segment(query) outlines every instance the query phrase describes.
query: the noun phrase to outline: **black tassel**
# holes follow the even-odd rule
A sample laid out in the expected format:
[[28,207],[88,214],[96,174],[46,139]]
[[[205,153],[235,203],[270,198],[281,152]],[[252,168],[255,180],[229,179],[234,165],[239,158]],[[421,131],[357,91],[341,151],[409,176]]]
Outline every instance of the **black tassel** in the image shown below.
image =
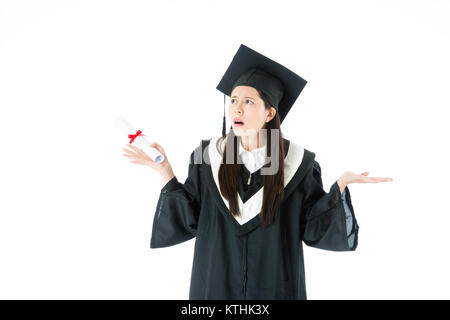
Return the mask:
[[222,134],[222,136],[224,139],[226,134],[225,129],[226,125],[225,112],[225,93],[224,96],[224,108],[223,123]]

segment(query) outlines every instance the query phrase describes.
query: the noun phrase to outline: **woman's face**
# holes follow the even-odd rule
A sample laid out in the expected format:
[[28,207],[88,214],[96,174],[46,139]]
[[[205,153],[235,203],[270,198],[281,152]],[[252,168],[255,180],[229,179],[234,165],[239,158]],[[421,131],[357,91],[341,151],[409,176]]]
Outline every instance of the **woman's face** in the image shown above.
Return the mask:
[[[273,107],[269,110],[265,110],[264,101],[259,96],[258,92],[255,88],[248,86],[236,86],[231,94],[229,109],[228,110],[230,119],[232,123],[233,131],[236,136],[253,136],[259,133],[260,129],[264,128],[266,123],[270,121],[275,115],[277,111]],[[235,118],[237,118],[244,123],[242,125],[235,124]]]

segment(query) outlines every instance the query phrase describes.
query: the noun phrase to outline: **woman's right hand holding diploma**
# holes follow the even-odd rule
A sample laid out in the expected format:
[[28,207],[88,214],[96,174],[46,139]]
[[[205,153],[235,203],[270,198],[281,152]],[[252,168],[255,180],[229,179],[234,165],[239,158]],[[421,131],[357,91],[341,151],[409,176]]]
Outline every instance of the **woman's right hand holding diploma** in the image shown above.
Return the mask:
[[160,163],[157,163],[150,158],[143,150],[131,144],[125,145],[133,150],[133,151],[125,148],[121,149],[125,152],[124,156],[130,158],[131,163],[139,164],[148,166],[158,171],[162,177],[164,185],[169,181],[175,176],[173,172],[170,164],[163,148],[163,147],[156,142],[151,143],[151,147],[156,148],[164,157],[164,161]]

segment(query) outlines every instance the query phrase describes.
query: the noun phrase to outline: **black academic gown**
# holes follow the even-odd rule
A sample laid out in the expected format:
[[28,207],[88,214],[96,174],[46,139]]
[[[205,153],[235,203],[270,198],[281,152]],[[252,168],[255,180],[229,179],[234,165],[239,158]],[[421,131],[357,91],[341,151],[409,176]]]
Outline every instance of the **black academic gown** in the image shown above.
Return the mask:
[[[281,203],[277,217],[267,228],[262,227],[256,211],[254,217],[242,225],[230,214],[228,203],[220,193],[217,176],[221,158],[220,147],[221,137],[205,140],[191,153],[188,176],[184,184],[179,182],[175,176],[162,188],[154,217],[150,248],[160,248],[175,245],[191,239],[195,237],[195,244],[190,287],[189,299],[294,299],[307,300],[302,242],[311,247],[334,251],[352,251],[356,249],[358,241],[358,226],[351,202],[350,192],[346,186],[345,200],[351,213],[351,231],[349,228],[343,201],[337,181],[333,183],[328,193],[324,191],[321,178],[320,166],[315,159],[314,153],[286,139],[287,153],[285,160],[285,196]],[[244,178],[241,182],[239,197],[243,205],[253,199],[253,205],[262,203],[262,193],[255,192],[262,184],[262,177],[259,170],[252,175],[253,183],[249,186],[242,185],[247,179],[249,172],[243,169]]]

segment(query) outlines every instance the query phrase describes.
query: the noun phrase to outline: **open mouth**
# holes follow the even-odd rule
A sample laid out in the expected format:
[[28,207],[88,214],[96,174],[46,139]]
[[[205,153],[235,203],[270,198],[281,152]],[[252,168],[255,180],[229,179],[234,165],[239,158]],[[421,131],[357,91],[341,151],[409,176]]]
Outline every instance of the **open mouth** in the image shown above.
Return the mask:
[[245,124],[241,121],[237,120],[233,122],[235,123],[234,124],[237,126],[240,126]]

